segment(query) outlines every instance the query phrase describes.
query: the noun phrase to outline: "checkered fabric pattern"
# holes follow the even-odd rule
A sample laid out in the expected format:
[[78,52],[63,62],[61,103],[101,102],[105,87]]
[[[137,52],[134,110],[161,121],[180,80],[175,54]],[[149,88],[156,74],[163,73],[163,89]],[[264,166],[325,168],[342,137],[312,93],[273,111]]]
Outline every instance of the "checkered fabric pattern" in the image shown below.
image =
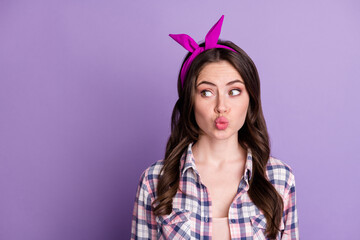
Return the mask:
[[[160,170],[163,165],[163,160],[159,160],[146,169],[141,175],[139,184],[137,190],[133,212],[131,234],[131,239],[212,239],[212,224],[211,201],[206,188],[200,181],[199,174],[196,168],[192,151],[192,142],[181,157],[180,172],[180,182],[179,189],[173,199],[173,210],[169,215],[159,216],[155,216],[152,211],[151,204],[156,198],[156,188]],[[244,174],[239,185],[237,193],[229,209],[228,216],[230,229],[231,239],[236,240],[265,239],[266,219],[263,213],[251,200],[247,193],[252,170],[252,157],[251,150],[248,148],[247,159]],[[295,181],[291,168],[280,160],[270,157],[267,166],[267,177],[282,197],[284,202],[284,210],[279,233],[276,239],[299,239],[297,210],[296,206]]]

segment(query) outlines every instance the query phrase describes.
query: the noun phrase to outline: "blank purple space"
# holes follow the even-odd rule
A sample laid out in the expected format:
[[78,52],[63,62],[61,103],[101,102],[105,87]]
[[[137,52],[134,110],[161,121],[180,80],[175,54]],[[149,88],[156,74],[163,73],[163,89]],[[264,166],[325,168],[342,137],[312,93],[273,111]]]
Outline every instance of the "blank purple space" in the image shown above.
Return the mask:
[[221,38],[232,41],[244,49],[257,65],[261,80],[262,103],[271,139],[272,154],[292,166],[296,177],[300,235],[302,239],[358,239],[360,191],[359,184],[360,157],[358,151],[360,144],[359,82],[360,70],[360,3],[354,0],[334,1],[230,1],[221,5],[216,1],[114,1],[44,1],[6,1],[0,1],[0,240],[70,240],[129,239],[133,204],[140,175],[145,168],[163,156],[170,129],[170,115],[177,98],[176,82],[180,64],[187,52],[169,37],[169,33],[187,33],[197,41],[202,41],[209,28],[224,14]]

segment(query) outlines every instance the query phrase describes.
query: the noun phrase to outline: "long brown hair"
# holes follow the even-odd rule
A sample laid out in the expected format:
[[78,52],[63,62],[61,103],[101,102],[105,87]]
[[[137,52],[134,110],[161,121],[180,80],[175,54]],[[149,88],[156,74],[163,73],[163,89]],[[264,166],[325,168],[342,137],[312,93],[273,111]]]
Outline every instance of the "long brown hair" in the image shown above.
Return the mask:
[[[165,155],[164,164],[161,170],[157,188],[157,197],[152,204],[155,216],[171,214],[172,208],[172,200],[178,190],[180,175],[180,160],[181,156],[191,142],[196,142],[199,136],[200,130],[195,120],[194,109],[194,102],[195,86],[198,75],[207,63],[223,61],[228,61],[240,74],[244,82],[250,98],[248,110],[244,124],[238,132],[238,142],[245,149],[250,148],[252,152],[253,162],[253,168],[248,193],[251,199],[256,206],[263,211],[267,221],[266,233],[268,238],[275,238],[278,232],[283,212],[283,202],[282,198],[275,188],[268,180],[266,176],[266,165],[270,156],[270,143],[267,129],[261,106],[260,91],[260,82],[257,70],[255,65],[249,56],[240,48],[232,42],[219,40],[218,44],[225,45],[237,51],[236,53],[230,50],[222,48],[215,48],[204,51],[194,59],[188,71],[183,87],[181,86],[180,73],[178,79],[178,93],[179,97],[173,109],[171,121],[171,134],[167,142]],[[183,64],[192,53],[188,53],[182,64]],[[203,42],[200,46],[204,46]]]

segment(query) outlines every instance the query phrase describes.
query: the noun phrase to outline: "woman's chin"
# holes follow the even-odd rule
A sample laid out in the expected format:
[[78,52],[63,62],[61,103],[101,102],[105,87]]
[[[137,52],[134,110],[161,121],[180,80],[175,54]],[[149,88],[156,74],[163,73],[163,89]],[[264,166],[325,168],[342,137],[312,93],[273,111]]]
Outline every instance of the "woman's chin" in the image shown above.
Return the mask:
[[[213,134],[213,138],[219,140],[225,140],[230,139],[234,137],[236,137],[237,140],[237,133],[238,132],[234,132],[225,130],[216,130]],[[236,136],[234,136],[235,134]]]

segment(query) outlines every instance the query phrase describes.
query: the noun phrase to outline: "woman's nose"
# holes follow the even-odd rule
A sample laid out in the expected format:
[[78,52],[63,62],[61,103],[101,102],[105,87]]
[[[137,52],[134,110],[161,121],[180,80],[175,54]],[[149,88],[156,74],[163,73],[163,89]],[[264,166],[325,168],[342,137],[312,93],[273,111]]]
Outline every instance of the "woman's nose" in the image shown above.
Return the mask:
[[215,109],[216,114],[217,113],[223,113],[228,111],[228,107],[226,101],[226,97],[224,95],[218,94],[217,98],[216,102],[217,101]]

